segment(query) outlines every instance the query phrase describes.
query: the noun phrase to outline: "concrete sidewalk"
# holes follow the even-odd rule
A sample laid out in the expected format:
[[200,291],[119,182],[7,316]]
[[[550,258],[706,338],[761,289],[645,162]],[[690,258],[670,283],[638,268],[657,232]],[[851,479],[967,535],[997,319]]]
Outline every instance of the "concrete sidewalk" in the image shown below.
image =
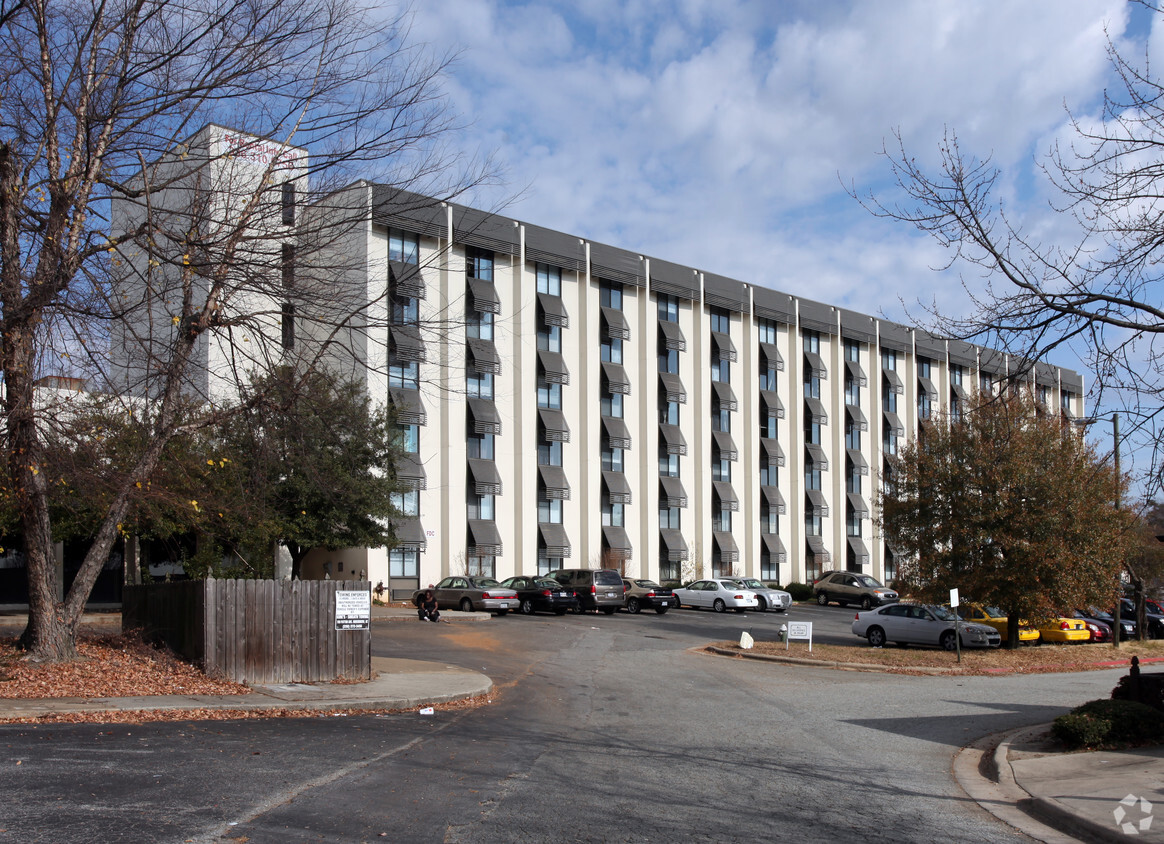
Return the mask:
[[[99,698],[0,699],[0,722],[18,718],[34,718],[69,712],[85,713],[212,709],[249,711],[268,710],[314,710],[329,711],[351,709],[405,710],[481,696],[490,693],[493,683],[486,675],[459,667],[426,661],[380,657],[372,657],[373,680],[365,683],[280,684],[252,686],[252,693],[243,695],[181,695]],[[414,608],[376,607],[372,611],[372,625],[388,623],[420,623]],[[94,631],[107,630],[112,632],[120,628],[120,613],[86,613],[81,626]],[[488,622],[490,613],[450,613],[441,617],[453,624]],[[0,627],[19,630],[27,621],[22,613],[4,613],[0,618]]]
[[1052,844],[1071,842],[1164,842],[1164,746],[1121,751],[1063,752],[1050,735],[1049,723],[989,738],[958,753],[953,768],[956,778],[969,795],[990,812],[1034,839]]

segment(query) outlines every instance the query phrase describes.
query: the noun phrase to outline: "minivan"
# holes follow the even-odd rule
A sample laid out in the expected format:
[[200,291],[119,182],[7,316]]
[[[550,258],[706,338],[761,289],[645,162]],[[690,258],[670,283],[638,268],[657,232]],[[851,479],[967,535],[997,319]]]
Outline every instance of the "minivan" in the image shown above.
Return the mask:
[[623,605],[624,593],[624,584],[619,572],[612,569],[563,569],[550,572],[549,576],[561,583],[574,589],[582,611],[592,611],[600,608],[605,614],[612,614]]

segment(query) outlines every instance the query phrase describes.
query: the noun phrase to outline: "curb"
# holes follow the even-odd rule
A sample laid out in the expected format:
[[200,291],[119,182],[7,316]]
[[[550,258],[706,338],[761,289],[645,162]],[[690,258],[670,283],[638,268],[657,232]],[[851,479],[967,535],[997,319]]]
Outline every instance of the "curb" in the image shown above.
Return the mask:
[[705,653],[711,652],[716,655],[795,665],[812,666],[847,670],[899,674],[905,671],[937,675],[946,675],[958,673],[956,669],[923,666],[895,668],[878,664],[855,663],[832,660],[820,660],[736,651],[709,645],[701,649]]

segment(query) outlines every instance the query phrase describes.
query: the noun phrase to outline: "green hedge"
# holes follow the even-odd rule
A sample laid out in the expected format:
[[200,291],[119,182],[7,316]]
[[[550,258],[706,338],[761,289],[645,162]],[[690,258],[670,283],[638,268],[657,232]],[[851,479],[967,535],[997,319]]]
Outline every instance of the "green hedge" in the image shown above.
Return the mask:
[[1124,700],[1101,699],[1088,702],[1074,709],[1071,713],[1056,718],[1052,727],[1052,734],[1071,749],[1087,748],[1132,746],[1164,741],[1164,715],[1151,707],[1137,702]]
[[813,591],[811,586],[807,584],[796,582],[791,582],[782,588],[789,593],[794,601],[804,601],[813,599]]

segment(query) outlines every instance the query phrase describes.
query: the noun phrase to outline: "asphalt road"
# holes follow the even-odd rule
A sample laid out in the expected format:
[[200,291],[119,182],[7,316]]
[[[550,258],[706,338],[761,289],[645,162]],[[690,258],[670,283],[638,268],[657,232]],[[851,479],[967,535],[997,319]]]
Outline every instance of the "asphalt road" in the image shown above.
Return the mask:
[[[1049,720],[1077,703],[1109,694],[1117,672],[1015,677],[904,677],[785,666],[709,657],[688,650],[707,641],[737,638],[742,630],[770,639],[784,618],[681,610],[657,615],[505,617],[481,624],[433,625],[398,623],[377,627],[373,648],[378,655],[431,659],[482,670],[497,683],[493,703],[478,709],[424,716],[413,713],[382,717],[101,726],[0,727],[5,803],[0,815],[0,842],[344,842],[741,841],[794,839],[808,842],[970,840],[984,842],[1025,840],[964,797],[950,775],[950,760],[960,746],[986,733]],[[856,641],[848,631],[852,609],[805,607],[793,609],[792,619],[813,621],[818,641]]]

